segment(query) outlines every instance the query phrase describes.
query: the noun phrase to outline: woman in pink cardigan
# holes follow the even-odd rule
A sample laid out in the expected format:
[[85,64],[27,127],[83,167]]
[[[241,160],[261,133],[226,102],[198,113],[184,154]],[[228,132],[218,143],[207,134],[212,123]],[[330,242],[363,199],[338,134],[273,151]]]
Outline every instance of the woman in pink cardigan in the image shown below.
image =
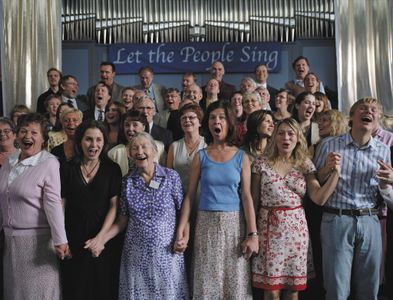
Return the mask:
[[32,113],[21,118],[17,132],[17,139],[20,149],[11,155],[0,170],[0,205],[2,221],[5,237],[3,261],[4,265],[4,298],[16,300],[21,299],[61,299],[61,294],[57,254],[61,260],[70,255],[64,225],[64,218],[60,193],[60,183],[59,164],[56,157],[44,150],[48,139],[47,128],[47,122],[40,114]]

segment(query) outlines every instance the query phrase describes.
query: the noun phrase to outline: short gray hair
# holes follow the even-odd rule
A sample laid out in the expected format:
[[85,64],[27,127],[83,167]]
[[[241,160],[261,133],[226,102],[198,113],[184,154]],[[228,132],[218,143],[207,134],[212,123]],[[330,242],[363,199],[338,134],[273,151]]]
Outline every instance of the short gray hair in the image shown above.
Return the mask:
[[128,145],[129,150],[131,148],[133,144],[136,139],[142,137],[148,140],[151,144],[153,149],[156,154],[158,153],[158,148],[155,141],[151,135],[149,133],[145,132],[141,132],[137,133],[133,136]]

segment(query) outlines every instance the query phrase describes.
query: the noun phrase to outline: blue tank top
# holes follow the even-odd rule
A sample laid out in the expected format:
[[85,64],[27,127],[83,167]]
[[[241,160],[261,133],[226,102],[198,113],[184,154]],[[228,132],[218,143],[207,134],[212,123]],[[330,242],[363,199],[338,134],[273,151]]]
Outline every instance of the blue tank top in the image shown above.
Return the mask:
[[200,186],[201,190],[199,210],[210,211],[239,211],[241,206],[239,191],[244,151],[239,149],[231,159],[225,162],[216,162],[209,158],[206,149],[201,149],[199,152],[201,169],[200,182]]

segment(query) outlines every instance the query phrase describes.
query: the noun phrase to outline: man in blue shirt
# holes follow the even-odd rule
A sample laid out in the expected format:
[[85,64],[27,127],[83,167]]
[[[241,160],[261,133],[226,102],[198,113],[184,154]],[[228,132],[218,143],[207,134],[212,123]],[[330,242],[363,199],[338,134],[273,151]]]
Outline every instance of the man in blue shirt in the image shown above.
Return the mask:
[[[375,126],[380,120],[382,109],[380,102],[374,98],[368,97],[359,100],[351,107],[349,124],[351,128],[350,132],[340,136],[325,139],[321,144],[315,156],[315,164],[318,170],[318,178],[322,183],[327,179],[336,161],[341,159],[341,174],[336,190],[324,206],[321,228],[321,239],[323,258],[323,269],[324,285],[327,292],[326,299],[332,300],[337,299],[346,300],[350,293],[357,299],[372,300],[377,298],[379,283],[379,273],[381,254],[381,232],[378,218],[377,199],[378,190],[386,202],[392,202],[391,194],[392,188],[385,180],[381,179],[380,170],[385,168],[383,162],[390,164],[390,148],[372,137],[372,133]],[[351,282],[354,289],[351,292]]]

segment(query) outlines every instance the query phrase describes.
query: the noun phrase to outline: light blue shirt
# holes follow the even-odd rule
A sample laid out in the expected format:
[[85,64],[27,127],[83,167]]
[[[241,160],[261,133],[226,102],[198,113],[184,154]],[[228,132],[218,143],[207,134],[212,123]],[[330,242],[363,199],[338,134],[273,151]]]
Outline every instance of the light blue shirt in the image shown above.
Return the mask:
[[[335,191],[329,199],[326,205],[330,207],[341,209],[355,209],[372,208],[376,206],[377,194],[379,188],[376,173],[379,167],[377,161],[382,160],[390,164],[390,148],[378,140],[372,138],[365,146],[360,147],[354,142],[350,132],[340,136],[327,138],[322,141],[315,154],[314,161],[316,168],[319,169],[325,165],[326,157],[329,152],[336,152],[341,154],[341,174]],[[386,198],[388,195],[381,193],[385,200],[392,200]]]

